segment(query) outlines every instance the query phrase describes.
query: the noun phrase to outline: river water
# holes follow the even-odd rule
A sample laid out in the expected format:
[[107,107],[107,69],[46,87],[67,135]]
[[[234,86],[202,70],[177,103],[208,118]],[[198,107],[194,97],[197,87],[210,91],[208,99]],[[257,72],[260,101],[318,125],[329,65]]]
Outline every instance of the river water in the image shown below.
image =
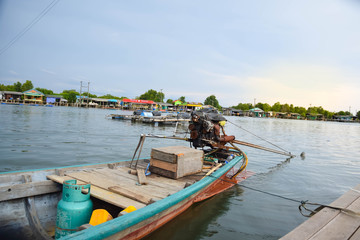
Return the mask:
[[[242,146],[249,159],[248,169],[257,173],[242,183],[245,187],[236,186],[210,199],[195,205],[174,220],[150,235],[147,239],[278,239],[306,220],[298,211],[298,203],[251,190],[246,186],[293,199],[329,204],[353,187],[360,183],[360,124],[326,122],[238,117],[225,117],[229,120],[225,128],[228,135],[235,135],[237,139],[268,147],[275,147],[257,137],[265,139],[298,156],[289,160],[282,156]],[[65,107],[15,106],[0,104],[0,172],[47,168],[130,159],[137,145],[140,134],[147,133],[162,135],[173,135],[174,127],[163,127],[110,119],[106,115],[124,113],[118,110],[89,109]],[[188,143],[175,140],[146,139],[142,157],[148,156],[152,147],[175,145],[188,145]],[[299,156],[302,152],[306,153],[304,160]],[[180,127],[178,131],[185,131],[185,127]]]

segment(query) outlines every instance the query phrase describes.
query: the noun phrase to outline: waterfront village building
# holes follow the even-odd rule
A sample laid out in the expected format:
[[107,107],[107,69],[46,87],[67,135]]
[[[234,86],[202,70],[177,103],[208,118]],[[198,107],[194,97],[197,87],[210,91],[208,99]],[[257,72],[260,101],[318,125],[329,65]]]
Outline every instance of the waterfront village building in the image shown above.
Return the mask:
[[24,98],[24,102],[27,103],[38,103],[42,104],[43,102],[43,98],[45,95],[41,92],[35,89],[31,89],[23,92]]
[[264,111],[262,109],[258,108],[254,108],[249,110],[251,116],[258,117],[263,117],[264,115]]
[[7,100],[16,100],[20,101],[22,96],[23,96],[23,93],[22,92],[8,91],[0,91],[0,99]]
[[124,109],[132,110],[136,109],[151,110],[155,110],[156,103],[154,101],[148,100],[129,99],[123,99],[120,104],[123,108]]
[[64,100],[61,95],[46,95],[46,104],[52,104],[56,103],[61,104],[66,104],[68,102],[65,98]]

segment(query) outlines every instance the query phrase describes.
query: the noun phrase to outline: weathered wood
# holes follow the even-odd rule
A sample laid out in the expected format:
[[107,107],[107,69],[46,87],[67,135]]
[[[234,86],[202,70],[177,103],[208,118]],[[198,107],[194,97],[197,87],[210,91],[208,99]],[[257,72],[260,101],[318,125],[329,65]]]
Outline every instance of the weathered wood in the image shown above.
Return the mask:
[[[38,216],[35,205],[35,201],[33,196],[29,197],[27,197],[23,199],[25,204],[25,209],[27,218],[29,222],[29,224],[32,230],[33,236],[31,236],[35,239],[39,239],[48,240],[52,239],[44,229]],[[26,183],[30,183],[32,180],[30,175],[23,175],[23,181]],[[59,184],[53,183],[57,185]]]
[[360,238],[360,228],[348,239],[351,240],[359,240]]
[[[109,203],[122,208],[125,208],[131,205],[136,207],[138,210],[146,205],[123,196],[104,189],[98,187],[93,185],[91,185],[90,195],[94,197]],[[70,180],[74,178],[66,176],[62,177],[55,175],[48,175],[47,178],[62,184],[65,180]],[[81,184],[87,183],[86,182],[78,180],[78,183]]]
[[167,170],[172,172],[176,172],[177,170],[177,164],[172,163],[152,158],[151,160],[150,158],[150,162],[151,166],[157,167],[162,169]]
[[209,175],[213,173],[215,171],[222,166],[222,163],[219,163],[208,172],[206,174],[203,178],[204,178]]
[[[189,175],[197,173],[202,171],[203,161],[203,151],[198,150],[183,146],[173,146],[169,147],[155,148],[152,150],[150,163],[152,168],[158,175],[165,174],[164,176],[169,177],[176,179]],[[176,174],[169,173],[165,171],[171,171]],[[160,169],[167,170],[162,172]],[[160,164],[161,161],[166,164]]]
[[63,170],[65,169],[55,169],[55,174],[59,176],[64,176],[65,171]]
[[57,192],[61,191],[61,186],[57,184],[52,181],[41,181],[39,182],[28,182],[26,183],[0,187],[0,201],[3,201],[27,197],[50,193]]
[[154,173],[158,174],[162,176],[174,179],[177,179],[178,178],[176,172],[174,172],[167,170],[157,167],[153,166],[150,166],[150,171]]
[[122,188],[118,186],[113,186],[108,188],[111,191],[117,193],[134,200],[141,202],[145,204],[149,204],[150,203],[152,198],[150,197],[145,196],[129,190],[124,188]]
[[[184,187],[185,182],[184,184],[182,181],[174,180],[176,179],[166,178],[158,175],[152,174],[148,176],[147,177],[148,185],[155,186],[167,189],[170,191],[172,191],[176,192]],[[125,173],[128,168],[124,167],[122,168],[118,168],[117,171],[114,172],[115,175],[120,175],[126,177],[128,177],[128,173],[126,176]],[[130,179],[131,178],[135,180],[137,179],[133,178],[135,177],[130,175]]]
[[[316,234],[310,239],[346,239],[350,238],[353,234],[360,226],[360,216],[352,216],[347,214],[341,213],[338,214],[338,215]],[[354,211],[359,211],[360,209],[360,196],[345,209],[348,209]]]
[[18,174],[3,174],[5,175],[0,175],[0,186],[8,186],[10,182],[10,184],[16,184],[23,183],[23,180],[22,175]]
[[148,183],[147,182],[147,181],[144,169],[138,168],[137,171],[137,175],[139,184],[143,185]]
[[[323,239],[348,239],[352,236],[360,234],[357,232],[360,227],[360,218],[345,214],[338,210],[331,209],[325,207],[325,208],[300,225],[281,239],[284,240]],[[356,191],[351,190],[346,193],[329,205],[331,206],[348,209],[358,212],[360,211],[360,193],[357,191],[360,190],[360,184],[354,188]]]
[[94,172],[105,175],[113,181],[118,183],[121,182],[126,186],[135,185],[136,189],[140,187],[143,190],[158,192],[160,192],[162,196],[175,193],[183,188],[184,183],[179,182],[175,180],[156,176],[152,174],[146,177],[147,181],[147,185],[139,186],[136,185],[138,182],[137,176],[129,174],[125,171],[130,168],[119,168],[115,170],[98,169]]
[[[118,180],[115,180],[113,174],[106,174],[98,172],[94,170],[92,171],[88,171],[74,172],[65,175],[87,182],[91,182],[91,184],[107,190],[110,187],[115,186],[119,186],[128,190],[132,191],[136,189],[136,192],[145,196],[151,197],[162,198],[167,197],[168,193],[154,187],[146,185],[136,185],[137,181],[131,184],[130,179],[126,178],[122,178]],[[110,168],[106,170],[111,170]],[[127,175],[130,176],[132,175]]]

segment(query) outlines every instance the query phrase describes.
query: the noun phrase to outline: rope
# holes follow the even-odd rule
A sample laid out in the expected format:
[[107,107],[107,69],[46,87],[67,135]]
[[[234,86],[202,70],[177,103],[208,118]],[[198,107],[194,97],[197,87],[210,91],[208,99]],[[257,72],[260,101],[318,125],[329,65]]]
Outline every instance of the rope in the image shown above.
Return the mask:
[[[299,211],[302,215],[306,217],[310,217],[314,214],[320,211],[321,210],[314,210],[309,209],[306,205],[318,206],[318,209],[320,208],[319,207],[323,208],[325,207],[340,211],[346,214],[356,217],[360,217],[360,213],[359,212],[355,212],[351,210],[344,208],[332,206],[324,204],[314,203],[302,200],[299,200],[291,198],[268,192],[254,188],[230,181],[209,175],[209,177],[212,177],[229,183],[236,184],[242,187],[255,191],[272,196],[280,198],[286,200],[298,203],[300,203],[299,208],[298,206]],[[310,212],[311,213],[307,214],[303,213],[303,210]]]
[[260,139],[280,149],[285,152],[289,152],[288,151],[273,143],[253,133],[248,130],[247,130],[240,126],[228,120],[227,120],[228,122],[241,129]]

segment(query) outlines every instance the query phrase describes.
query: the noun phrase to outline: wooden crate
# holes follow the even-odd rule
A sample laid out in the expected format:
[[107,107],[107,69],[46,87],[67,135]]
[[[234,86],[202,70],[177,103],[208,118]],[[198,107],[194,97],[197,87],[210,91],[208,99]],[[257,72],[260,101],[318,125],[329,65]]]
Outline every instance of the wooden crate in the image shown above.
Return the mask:
[[176,179],[185,176],[200,172],[201,172],[203,163],[203,151],[183,146],[172,146],[170,147],[166,147],[156,148],[152,149],[150,163],[150,171],[158,174],[164,176]]

